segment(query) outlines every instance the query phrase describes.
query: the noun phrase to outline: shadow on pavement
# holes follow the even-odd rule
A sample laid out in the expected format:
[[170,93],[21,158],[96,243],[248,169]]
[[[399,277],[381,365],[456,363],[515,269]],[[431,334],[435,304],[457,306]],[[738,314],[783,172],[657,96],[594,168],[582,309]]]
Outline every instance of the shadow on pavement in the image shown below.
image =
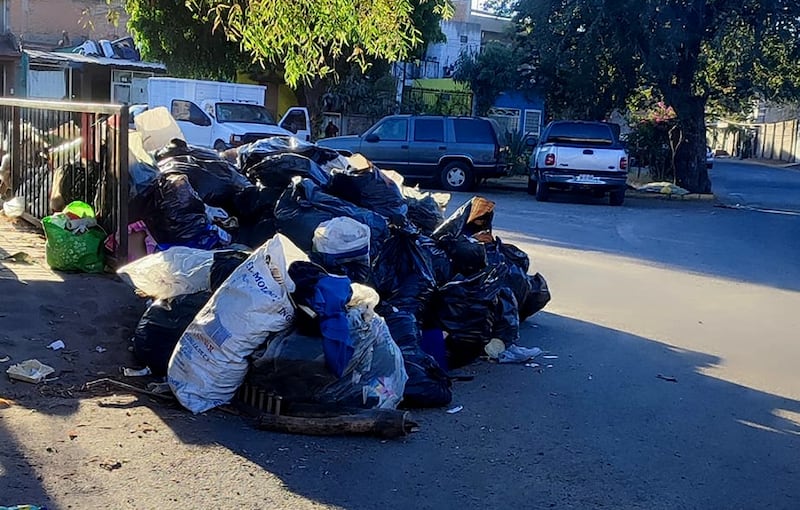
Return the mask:
[[[418,508],[485,508],[488,501],[495,508],[636,508],[647,509],[700,508],[793,508],[800,493],[796,452],[800,444],[800,402],[722,381],[705,372],[725,362],[711,355],[677,349],[663,343],[562,316],[544,313],[524,324],[522,344],[540,346],[557,359],[539,358],[539,369],[522,366],[490,365],[482,361],[466,369],[477,377],[471,382],[457,383],[455,404],[464,405],[463,411],[450,415],[439,409],[414,413],[422,425],[421,431],[404,440],[386,442],[369,438],[320,438],[274,434],[251,429],[248,420],[213,412],[198,418],[176,412],[172,406],[150,405],[185,443],[222,446],[277,476],[288,491],[323,504],[350,509],[394,508],[409,505]],[[678,382],[657,378],[659,374]]]

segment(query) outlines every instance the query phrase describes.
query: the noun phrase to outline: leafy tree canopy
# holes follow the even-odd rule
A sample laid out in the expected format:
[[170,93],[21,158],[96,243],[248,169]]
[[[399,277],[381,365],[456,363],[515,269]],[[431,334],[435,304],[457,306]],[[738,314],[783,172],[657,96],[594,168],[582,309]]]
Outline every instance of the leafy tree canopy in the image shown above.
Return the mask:
[[340,62],[353,62],[365,70],[373,59],[402,60],[407,57],[422,43],[421,30],[415,25],[415,12],[418,17],[416,21],[427,20],[423,9],[439,17],[449,17],[453,10],[448,0],[417,0],[415,9],[415,0],[311,0],[305,1],[267,0],[189,0],[189,5],[195,12],[213,19],[215,27],[223,29],[229,39],[237,42],[255,61],[265,65],[282,65],[286,82],[293,86],[301,82],[311,83],[315,79],[335,75]]
[[516,89],[521,83],[521,77],[518,67],[521,61],[520,57],[507,45],[496,42],[490,42],[478,53],[463,52],[456,62],[453,77],[455,81],[469,84],[470,88],[475,96],[477,115],[485,115],[498,95],[504,91]]
[[676,156],[677,182],[693,191],[709,191],[710,185],[704,163],[706,105],[728,111],[742,108],[755,98],[790,100],[800,96],[800,66],[795,65],[800,57],[800,1],[785,0],[519,0],[514,7],[519,33],[518,45],[529,55],[538,55],[537,77],[547,93],[548,106],[556,116],[602,117],[615,107],[623,107],[628,96],[641,86],[653,86],[675,111],[683,137]]

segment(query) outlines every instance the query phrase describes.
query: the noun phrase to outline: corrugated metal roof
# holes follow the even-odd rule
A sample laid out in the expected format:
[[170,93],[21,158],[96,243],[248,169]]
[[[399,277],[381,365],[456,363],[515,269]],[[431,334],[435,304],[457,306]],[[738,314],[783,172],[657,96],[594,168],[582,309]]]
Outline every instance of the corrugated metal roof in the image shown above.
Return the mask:
[[160,71],[166,71],[165,65],[160,63],[139,61],[126,60],[113,58],[90,56],[77,53],[55,52],[32,50],[25,50],[33,63],[52,63],[59,64],[66,63],[89,64],[113,67],[118,69],[135,70]]

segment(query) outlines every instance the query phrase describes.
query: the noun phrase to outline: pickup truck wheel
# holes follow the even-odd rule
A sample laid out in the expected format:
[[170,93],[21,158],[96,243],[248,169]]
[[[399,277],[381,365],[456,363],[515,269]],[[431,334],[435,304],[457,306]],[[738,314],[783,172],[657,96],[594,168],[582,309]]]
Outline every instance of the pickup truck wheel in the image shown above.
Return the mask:
[[535,191],[535,197],[537,201],[543,202],[548,201],[549,197],[549,190],[546,184],[543,183],[538,185]]
[[533,178],[529,177],[527,187],[527,193],[533,195],[535,195],[537,191],[537,181],[532,179]]
[[441,182],[443,187],[449,191],[468,191],[473,187],[475,178],[472,170],[467,163],[459,162],[453,162],[446,165],[441,172]]
[[610,205],[615,206],[620,206],[623,204],[625,196],[625,188],[621,188],[613,190],[609,193],[609,201]]
[[221,140],[217,140],[214,144],[214,149],[218,152],[223,152],[228,149],[227,148],[226,144]]

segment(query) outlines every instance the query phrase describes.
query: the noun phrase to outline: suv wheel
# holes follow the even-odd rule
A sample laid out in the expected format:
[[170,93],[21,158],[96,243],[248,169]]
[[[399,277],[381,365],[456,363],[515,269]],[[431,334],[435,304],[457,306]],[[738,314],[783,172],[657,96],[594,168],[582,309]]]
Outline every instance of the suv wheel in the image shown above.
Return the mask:
[[223,152],[227,150],[227,146],[225,144],[222,140],[217,140],[214,145],[214,149],[218,152]]
[[620,188],[613,190],[609,193],[609,201],[610,205],[615,206],[621,206],[624,201],[626,188]]
[[533,195],[535,195],[537,191],[537,181],[530,177],[528,178],[527,189],[527,193]]
[[546,184],[543,183],[538,185],[535,191],[535,197],[537,201],[545,202],[545,201],[549,200],[549,194],[550,196],[549,190]]
[[453,191],[468,191],[473,187],[474,179],[474,175],[472,170],[467,163],[458,161],[447,164],[441,172],[441,183],[446,190]]

